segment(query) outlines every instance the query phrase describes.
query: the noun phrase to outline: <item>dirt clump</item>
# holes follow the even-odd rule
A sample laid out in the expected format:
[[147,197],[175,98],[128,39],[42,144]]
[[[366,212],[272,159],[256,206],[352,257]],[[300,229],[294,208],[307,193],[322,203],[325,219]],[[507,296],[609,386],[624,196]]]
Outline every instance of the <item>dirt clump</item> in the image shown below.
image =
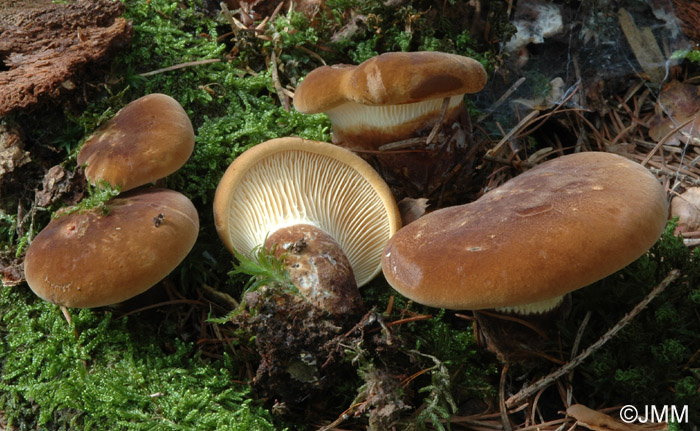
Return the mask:
[[[372,310],[362,314],[333,315],[315,306],[298,294],[267,286],[245,295],[245,309],[232,319],[233,325],[254,337],[256,350],[260,357],[251,385],[255,397],[268,403],[275,415],[289,419],[294,417],[321,423],[329,418],[322,419],[312,412],[327,408],[334,411],[354,396],[361,401],[362,408],[357,410],[357,415],[367,414],[374,423],[395,422],[399,413],[409,408],[409,403],[397,398],[403,391],[398,391],[398,383],[388,370],[385,361],[392,364],[397,357],[400,342],[388,332],[379,314]],[[339,394],[329,395],[341,387],[346,389]],[[355,393],[355,388],[363,383],[359,393]],[[381,365],[373,366],[375,359]]]
[[271,289],[249,293],[246,297],[246,311],[237,316],[234,322],[255,336],[256,349],[261,356],[259,365],[252,383],[252,388],[260,398],[269,399],[292,406],[303,404],[306,399],[329,389],[348,373],[354,374],[351,367],[343,366],[342,362],[343,341],[348,337],[343,335],[360,319],[349,318],[339,319],[314,306],[299,295],[281,292]]

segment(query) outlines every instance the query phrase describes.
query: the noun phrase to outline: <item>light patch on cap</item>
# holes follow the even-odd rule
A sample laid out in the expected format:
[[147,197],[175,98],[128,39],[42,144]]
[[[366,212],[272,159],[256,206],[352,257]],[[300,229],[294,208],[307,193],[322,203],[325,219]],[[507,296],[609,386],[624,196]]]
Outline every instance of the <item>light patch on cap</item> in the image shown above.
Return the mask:
[[367,86],[372,100],[382,100],[382,95],[386,93],[386,90],[384,86],[381,71],[376,65],[373,65],[366,75],[367,82]]
[[514,210],[516,214],[521,217],[529,217],[539,215],[550,211],[553,209],[553,205],[549,203],[546,204]]

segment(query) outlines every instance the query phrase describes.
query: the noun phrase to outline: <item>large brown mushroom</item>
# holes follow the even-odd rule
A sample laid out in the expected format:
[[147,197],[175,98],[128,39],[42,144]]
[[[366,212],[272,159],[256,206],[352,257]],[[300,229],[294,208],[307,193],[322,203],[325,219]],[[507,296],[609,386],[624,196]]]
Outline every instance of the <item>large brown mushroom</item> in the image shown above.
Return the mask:
[[622,268],[638,258],[652,246],[664,230],[668,212],[666,193],[655,177],[644,167],[621,156],[600,152],[585,152],[560,157],[542,164],[518,176],[469,204],[440,209],[422,217],[401,229],[388,243],[383,258],[383,271],[389,284],[400,293],[419,303],[435,307],[470,310],[497,309],[508,312],[543,313],[554,308],[566,293],[590,284]]
[[125,191],[163,178],[179,169],[189,159],[194,147],[194,133],[192,125],[184,109],[176,100],[165,94],[153,93],[134,100],[123,108],[86,140],[77,158],[78,164],[86,164],[85,173],[90,183],[97,184],[102,180]]
[[256,247],[264,244],[269,249],[275,244],[278,257],[284,256],[291,278],[302,294],[314,304],[334,314],[358,312],[360,301],[357,287],[365,284],[381,271],[381,255],[385,244],[400,226],[400,216],[395,202],[385,182],[367,163],[351,152],[331,144],[289,137],[271,140],[257,145],[237,157],[227,170],[217,188],[214,201],[215,222],[219,235],[227,248],[248,255]]
[[26,279],[31,289],[42,299],[65,307],[91,308],[119,303],[147,290],[168,275],[186,256],[194,245],[199,229],[198,213],[188,198],[178,192],[162,189],[148,189],[143,191],[132,191],[107,202],[109,211],[106,215],[102,210],[94,209],[82,212],[74,212],[54,218],[32,241],[27,251],[24,263]]
[[390,52],[371,58],[357,66],[348,65],[322,66],[311,72],[295,90],[294,107],[302,113],[326,113],[331,120],[334,143],[357,152],[368,160],[376,161],[385,178],[394,186],[397,197],[422,197],[440,184],[456,162],[468,154],[471,141],[471,126],[463,102],[465,94],[480,91],[486,83],[487,76],[482,64],[468,57],[445,53],[425,52]]

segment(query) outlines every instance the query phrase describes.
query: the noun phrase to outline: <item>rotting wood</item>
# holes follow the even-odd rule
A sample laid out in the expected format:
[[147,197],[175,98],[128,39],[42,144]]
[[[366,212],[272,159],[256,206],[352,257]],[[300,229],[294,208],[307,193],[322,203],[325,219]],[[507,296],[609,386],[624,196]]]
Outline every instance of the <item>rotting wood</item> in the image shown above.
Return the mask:
[[132,31],[131,23],[120,16],[124,9],[123,3],[104,0],[96,1],[81,0],[67,4],[50,4],[43,8],[15,12],[12,17],[0,16],[0,58],[7,70],[0,71],[0,117],[16,110],[26,109],[47,101],[55,101],[79,88],[89,66],[106,62],[117,51],[130,45]]

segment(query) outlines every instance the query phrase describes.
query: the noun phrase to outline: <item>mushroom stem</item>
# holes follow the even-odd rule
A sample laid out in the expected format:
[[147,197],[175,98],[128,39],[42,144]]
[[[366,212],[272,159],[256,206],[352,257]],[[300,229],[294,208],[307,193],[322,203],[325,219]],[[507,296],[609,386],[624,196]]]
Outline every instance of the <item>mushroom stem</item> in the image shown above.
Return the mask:
[[524,312],[522,306],[473,311],[480,335],[487,349],[496,355],[501,362],[519,362],[526,363],[539,360],[547,356],[541,353],[549,342],[556,338],[556,321],[562,319],[570,309],[570,302],[564,300],[567,296],[561,296],[558,303],[547,310]]
[[[445,187],[453,190],[446,195],[454,194],[457,200],[469,191],[468,180],[471,176],[473,160],[470,156],[473,150],[473,143],[469,116],[461,97],[457,98],[434,99],[431,113],[400,124],[387,124],[383,126],[369,126],[353,128],[340,128],[333,124],[332,138],[334,143],[357,153],[375,167],[390,186],[397,200],[407,197],[416,198],[429,196],[430,191]],[[466,168],[461,170],[460,175],[449,179],[449,174],[458,164],[459,160]],[[364,107],[363,109],[395,108],[396,106],[387,107]],[[445,100],[449,100],[442,116]],[[427,102],[412,103],[408,105],[419,105]],[[453,106],[452,100],[458,100],[458,104]],[[378,114],[369,116],[382,117]]]
[[316,306],[335,315],[361,313],[363,306],[352,268],[349,261],[338,242],[330,235],[314,225],[308,224],[297,224],[278,229],[269,235],[264,246],[273,252],[277,258],[284,258],[291,280],[303,296]]

